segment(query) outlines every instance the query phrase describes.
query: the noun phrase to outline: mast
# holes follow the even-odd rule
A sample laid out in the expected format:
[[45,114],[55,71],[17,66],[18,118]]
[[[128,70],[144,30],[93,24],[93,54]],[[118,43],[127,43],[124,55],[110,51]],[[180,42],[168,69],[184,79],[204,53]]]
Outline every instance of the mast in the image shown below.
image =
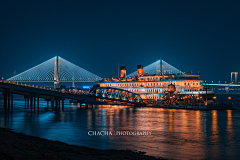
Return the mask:
[[163,75],[162,70],[162,59],[160,59],[160,75],[162,76]]

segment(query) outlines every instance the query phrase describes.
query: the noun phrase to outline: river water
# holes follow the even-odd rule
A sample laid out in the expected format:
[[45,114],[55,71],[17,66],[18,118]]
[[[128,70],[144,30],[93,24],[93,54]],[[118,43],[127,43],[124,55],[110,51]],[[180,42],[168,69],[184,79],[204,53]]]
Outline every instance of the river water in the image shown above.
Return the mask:
[[[3,105],[3,96],[0,94],[0,119],[1,117],[0,127],[13,129],[14,131],[51,140],[60,141],[70,144],[99,149],[127,149],[141,151],[153,156],[171,159],[239,159],[240,155],[239,149],[240,147],[240,110],[228,110],[216,111],[218,110],[207,111],[176,109],[148,108],[132,108],[125,106],[99,106],[95,105],[89,108],[81,107],[76,104],[71,104],[66,101],[64,111],[55,109],[47,106],[45,101],[40,101],[40,112],[33,111],[29,108],[25,108],[24,99],[20,96],[14,95],[14,107],[13,111],[5,111]],[[107,135],[89,136],[89,131],[151,131],[151,135],[119,135],[105,136]]]

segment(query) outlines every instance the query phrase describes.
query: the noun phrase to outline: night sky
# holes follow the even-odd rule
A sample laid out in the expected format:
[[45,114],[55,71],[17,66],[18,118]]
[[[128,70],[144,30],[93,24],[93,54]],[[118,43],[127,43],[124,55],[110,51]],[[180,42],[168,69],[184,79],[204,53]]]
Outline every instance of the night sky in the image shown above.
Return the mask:
[[22,1],[0,0],[0,77],[9,78],[13,75],[14,70],[20,73],[55,56],[56,54],[73,63],[101,77],[117,77],[118,63],[126,66],[127,74],[131,73],[136,70],[139,63],[145,66],[161,58],[167,62],[180,69],[182,64],[183,71],[197,73],[199,70],[202,78],[209,81],[224,81],[230,78],[230,72],[240,72],[240,1],[214,1],[192,0],[186,1],[178,0],[174,1],[168,0],[149,1],[111,0],[107,1],[103,0],[90,1],[90,0],[63,1],[37,0]]

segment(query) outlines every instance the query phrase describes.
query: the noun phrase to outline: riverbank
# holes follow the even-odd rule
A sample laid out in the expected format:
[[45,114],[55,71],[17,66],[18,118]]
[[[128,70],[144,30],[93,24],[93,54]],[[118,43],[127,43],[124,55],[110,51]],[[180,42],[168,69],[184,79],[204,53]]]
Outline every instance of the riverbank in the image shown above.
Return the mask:
[[123,150],[99,150],[85,147],[81,147],[73,145],[69,145],[65,143],[57,141],[53,141],[41,138],[25,135],[21,133],[17,133],[0,127],[0,160],[7,159],[43,159],[52,160],[75,159],[90,160],[99,159],[144,159],[148,160],[157,159],[157,158],[150,156],[144,155],[128,150],[127,151]]

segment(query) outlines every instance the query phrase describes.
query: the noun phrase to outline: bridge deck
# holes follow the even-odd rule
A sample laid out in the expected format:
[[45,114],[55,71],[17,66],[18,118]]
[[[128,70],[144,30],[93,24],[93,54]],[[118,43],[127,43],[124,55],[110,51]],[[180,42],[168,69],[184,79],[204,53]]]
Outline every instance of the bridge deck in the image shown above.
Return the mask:
[[[64,100],[67,99],[73,99],[78,101],[79,102],[89,104],[95,104],[97,103],[97,99],[103,99],[109,102],[110,101],[114,102],[129,103],[136,105],[141,104],[137,102],[132,102],[127,100],[117,99],[105,97],[97,96],[95,94],[91,93],[92,94],[87,93],[83,94],[77,94],[73,92],[60,90],[54,89],[46,89],[41,87],[35,86],[25,85],[21,85],[17,83],[12,83],[0,82],[0,92],[3,92],[4,98],[4,107],[6,107],[7,103],[10,108],[10,102],[11,104],[11,109],[13,106],[13,94],[23,95],[25,97],[25,101],[26,103],[26,98],[31,100],[31,106],[32,104],[32,98],[37,96],[38,106],[39,108],[39,98],[42,98],[48,101],[60,103],[60,100],[62,100],[62,105],[64,105]],[[34,104],[35,102],[35,98],[34,99]]]

